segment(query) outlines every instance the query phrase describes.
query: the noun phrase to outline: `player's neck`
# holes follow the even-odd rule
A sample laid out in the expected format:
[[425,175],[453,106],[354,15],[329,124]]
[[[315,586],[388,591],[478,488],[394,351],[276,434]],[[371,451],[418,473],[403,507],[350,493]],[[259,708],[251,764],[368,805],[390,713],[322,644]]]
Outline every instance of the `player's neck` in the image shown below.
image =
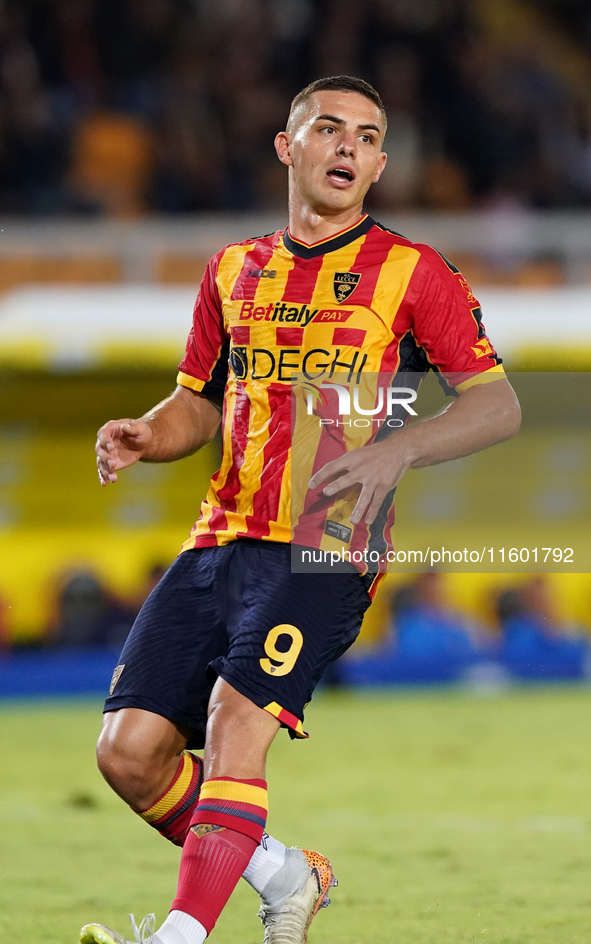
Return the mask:
[[355,225],[363,215],[363,208],[361,204],[355,207],[340,211],[325,211],[321,213],[306,205],[294,205],[295,201],[290,200],[289,213],[289,233],[295,239],[309,245],[325,240]]

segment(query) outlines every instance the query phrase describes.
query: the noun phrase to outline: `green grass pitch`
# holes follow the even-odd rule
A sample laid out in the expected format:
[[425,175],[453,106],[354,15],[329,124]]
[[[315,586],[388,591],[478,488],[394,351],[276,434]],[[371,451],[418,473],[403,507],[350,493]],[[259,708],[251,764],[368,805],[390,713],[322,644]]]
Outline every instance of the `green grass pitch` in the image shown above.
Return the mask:
[[[311,740],[292,743],[282,731],[269,759],[270,831],[285,842],[319,849],[331,858],[340,882],[331,907],[314,919],[309,944],[459,944],[484,941],[501,944],[588,944],[591,939],[591,700],[585,689],[517,690],[487,699],[459,692],[318,696],[305,719]],[[100,704],[71,701],[0,708],[0,940],[12,944],[76,944],[80,925],[96,919],[129,934],[128,910],[139,918],[153,910],[161,922],[175,890],[178,852],[138,819],[110,792],[94,769],[93,746],[100,724]],[[216,944],[261,944],[257,896],[242,881],[210,939]]]

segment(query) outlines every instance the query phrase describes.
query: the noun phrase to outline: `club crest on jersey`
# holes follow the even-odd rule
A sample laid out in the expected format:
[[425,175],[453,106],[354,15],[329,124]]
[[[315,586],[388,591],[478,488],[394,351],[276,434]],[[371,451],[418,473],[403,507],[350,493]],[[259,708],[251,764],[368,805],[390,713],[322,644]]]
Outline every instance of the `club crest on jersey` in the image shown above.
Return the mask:
[[334,276],[333,285],[335,296],[338,302],[342,303],[348,298],[358,285],[361,278],[361,273],[345,272],[336,272]]

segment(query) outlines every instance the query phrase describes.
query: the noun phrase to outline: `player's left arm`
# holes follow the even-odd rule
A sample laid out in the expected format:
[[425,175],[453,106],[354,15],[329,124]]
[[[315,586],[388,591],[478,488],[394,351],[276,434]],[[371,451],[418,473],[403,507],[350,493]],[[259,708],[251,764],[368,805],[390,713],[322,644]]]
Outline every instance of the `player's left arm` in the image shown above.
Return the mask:
[[380,442],[356,449],[327,464],[315,474],[309,484],[312,489],[327,481],[322,493],[331,496],[356,484],[361,485],[361,491],[351,518],[352,524],[357,524],[363,517],[368,525],[373,522],[388,492],[398,484],[408,469],[432,465],[468,455],[510,438],[519,430],[521,413],[517,398],[509,382],[504,377],[489,383],[474,385],[466,390],[440,414],[396,432]]
[[521,421],[521,410],[515,392],[507,379],[503,377],[493,382],[469,387],[443,411],[430,419],[419,421],[403,430],[412,459],[408,467],[418,467],[431,465],[468,455],[508,439],[515,435],[519,429]]
[[440,370],[459,395],[455,401],[438,415],[394,433],[387,439],[353,451],[326,465],[313,476],[310,487],[314,488],[326,481],[323,493],[330,496],[356,484],[361,485],[360,495],[350,520],[356,525],[363,517],[368,525],[373,522],[388,492],[396,486],[408,468],[432,465],[468,455],[512,437],[519,429],[521,414],[516,395],[503,373],[500,361],[488,339],[481,321],[480,305],[459,270],[429,247],[423,247],[421,265],[417,266],[415,296],[412,312],[412,335],[426,353],[432,365]]

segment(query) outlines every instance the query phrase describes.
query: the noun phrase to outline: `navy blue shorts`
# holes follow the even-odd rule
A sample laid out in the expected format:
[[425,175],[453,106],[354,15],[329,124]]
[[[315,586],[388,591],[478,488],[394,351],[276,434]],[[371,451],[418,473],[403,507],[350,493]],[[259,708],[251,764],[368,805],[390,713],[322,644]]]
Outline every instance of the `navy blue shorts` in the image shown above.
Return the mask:
[[105,712],[130,706],[151,711],[193,730],[188,747],[204,747],[208,704],[215,679],[220,676],[252,702],[275,715],[293,736],[306,737],[302,726],[304,709],[327,666],[344,653],[356,638],[370,600],[367,589],[371,580],[344,564],[341,573],[291,573],[291,545],[247,539],[220,546],[185,551],[176,560],[143,605],[123,649],[105,705]]

